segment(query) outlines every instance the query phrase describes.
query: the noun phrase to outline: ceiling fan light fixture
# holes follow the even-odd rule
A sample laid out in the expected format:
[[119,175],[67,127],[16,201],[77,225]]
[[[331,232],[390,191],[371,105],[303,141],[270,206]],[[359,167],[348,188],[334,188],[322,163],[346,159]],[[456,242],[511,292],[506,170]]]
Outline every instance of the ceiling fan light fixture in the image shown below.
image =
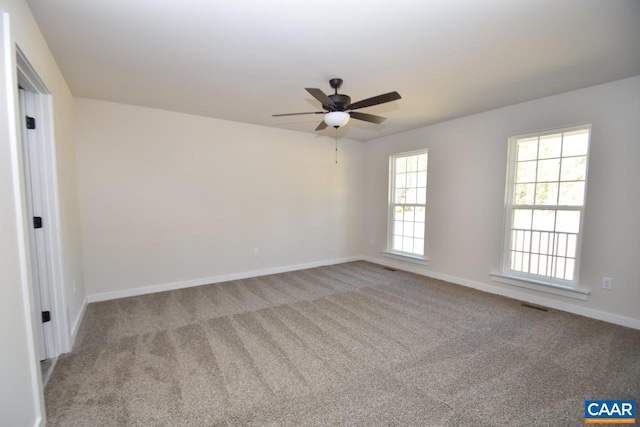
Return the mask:
[[350,117],[349,113],[342,111],[334,111],[324,114],[324,121],[328,126],[337,127],[343,126],[348,123]]

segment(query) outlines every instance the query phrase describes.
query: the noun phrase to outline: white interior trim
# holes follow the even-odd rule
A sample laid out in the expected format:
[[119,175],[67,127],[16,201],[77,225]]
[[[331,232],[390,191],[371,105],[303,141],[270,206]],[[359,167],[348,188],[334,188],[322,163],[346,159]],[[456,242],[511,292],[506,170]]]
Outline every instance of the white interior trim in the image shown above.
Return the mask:
[[428,265],[428,259],[418,256],[414,256],[406,254],[403,254],[391,251],[382,251],[382,255],[385,257],[407,262],[424,265]]
[[583,288],[574,288],[566,286],[543,282],[515,276],[507,275],[500,273],[491,273],[490,275],[491,279],[498,282],[520,287],[526,288],[562,296],[587,301],[591,291]]
[[186,288],[190,287],[275,274],[361,260],[410,272],[420,275],[445,281],[494,294],[505,296],[510,298],[535,304],[640,330],[640,319],[635,319],[552,300],[539,296],[534,296],[513,290],[430,271],[404,262],[400,263],[394,260],[388,260],[366,256],[356,256],[343,258],[251,271],[171,283],[118,291],[89,295],[81,312],[74,324],[74,338],[81,323],[87,303],[103,301]]
[[34,315],[31,304],[32,298],[30,282],[29,254],[25,220],[23,183],[19,131],[19,119],[17,115],[19,111],[16,54],[16,47],[12,37],[10,26],[10,16],[5,12],[1,12],[0,31],[2,31],[0,53],[3,57],[0,61],[4,66],[3,74],[6,76],[2,79],[6,84],[4,91],[7,95],[6,99],[8,116],[8,132],[11,138],[8,142],[11,152],[11,156],[17,229],[18,229],[17,242],[19,249],[18,257],[20,265],[21,287],[26,330],[27,351],[30,359],[30,379],[33,396],[34,416],[34,426],[44,426],[46,422],[43,388],[40,367],[37,357],[36,344],[34,333]]
[[39,78],[36,72],[18,46],[16,46],[16,63],[19,84],[37,95],[34,97],[38,114],[38,137],[41,148],[43,184],[43,206],[46,225],[43,229],[47,236],[46,240],[48,244],[46,252],[49,271],[53,335],[53,347],[48,357],[56,357],[63,353],[70,351],[72,346],[68,315],[65,302],[64,277],[62,258],[62,244],[59,209],[59,203],[53,117],[52,110],[52,98],[43,82]]
[[327,260],[259,270],[215,276],[204,278],[163,284],[111,292],[88,295],[87,299],[89,303],[154,293],[210,284],[250,278],[262,276],[318,267],[361,260],[363,258],[357,257],[351,257]]
[[[87,308],[88,301],[86,297],[83,302],[80,310],[74,321],[73,326],[71,330],[71,347],[75,341]],[[68,351],[73,350],[70,347]]]
[[504,296],[518,300],[535,304],[612,323],[640,330],[640,319],[635,319],[561,302],[549,299],[542,296],[536,296],[527,294],[520,292],[515,289],[508,289],[452,276],[423,269],[418,267],[405,264],[401,264],[394,261],[364,256],[362,260],[402,270],[468,287],[490,293]]

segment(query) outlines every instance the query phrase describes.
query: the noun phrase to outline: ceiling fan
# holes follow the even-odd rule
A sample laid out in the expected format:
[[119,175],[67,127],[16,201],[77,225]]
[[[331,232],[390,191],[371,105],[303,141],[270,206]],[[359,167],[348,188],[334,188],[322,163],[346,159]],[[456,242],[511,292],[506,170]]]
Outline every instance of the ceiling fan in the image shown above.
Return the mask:
[[346,124],[350,118],[378,124],[382,123],[387,118],[379,116],[355,111],[359,109],[373,106],[401,99],[400,94],[395,91],[365,99],[351,104],[351,99],[348,95],[342,94],[338,94],[338,90],[341,86],[344,80],[337,78],[329,80],[330,85],[335,91],[335,93],[327,96],[322,90],[315,88],[305,88],[309,93],[322,104],[322,108],[327,111],[304,112],[300,113],[276,114],[272,117],[313,114],[324,114],[324,120],[316,127],[316,131],[322,130],[329,126],[337,128]]

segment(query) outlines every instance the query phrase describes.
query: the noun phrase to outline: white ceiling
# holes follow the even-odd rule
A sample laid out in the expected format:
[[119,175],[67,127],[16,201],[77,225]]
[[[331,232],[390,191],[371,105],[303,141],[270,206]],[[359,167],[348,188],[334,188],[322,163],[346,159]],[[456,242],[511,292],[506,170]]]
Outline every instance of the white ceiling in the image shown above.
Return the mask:
[[[403,96],[401,100],[359,111],[385,116],[389,119],[380,125],[353,120],[339,131],[343,137],[367,140],[482,111],[640,74],[640,1],[636,0],[304,0],[27,0],[74,96],[124,103],[312,133],[322,117],[318,115],[273,118],[270,114],[320,110],[320,104],[303,89],[310,86],[332,93],[327,80],[336,76],[345,80],[341,90],[355,101],[395,90]],[[332,128],[319,133],[333,136]]]

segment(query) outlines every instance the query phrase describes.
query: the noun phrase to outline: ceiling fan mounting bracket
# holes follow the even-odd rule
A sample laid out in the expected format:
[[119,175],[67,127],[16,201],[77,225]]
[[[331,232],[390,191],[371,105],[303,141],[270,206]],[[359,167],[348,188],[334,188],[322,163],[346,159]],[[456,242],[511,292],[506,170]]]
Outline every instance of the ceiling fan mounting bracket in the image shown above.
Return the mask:
[[339,78],[334,78],[329,80],[330,86],[334,89],[336,94],[337,94],[337,91],[341,86],[343,82],[343,80]]

